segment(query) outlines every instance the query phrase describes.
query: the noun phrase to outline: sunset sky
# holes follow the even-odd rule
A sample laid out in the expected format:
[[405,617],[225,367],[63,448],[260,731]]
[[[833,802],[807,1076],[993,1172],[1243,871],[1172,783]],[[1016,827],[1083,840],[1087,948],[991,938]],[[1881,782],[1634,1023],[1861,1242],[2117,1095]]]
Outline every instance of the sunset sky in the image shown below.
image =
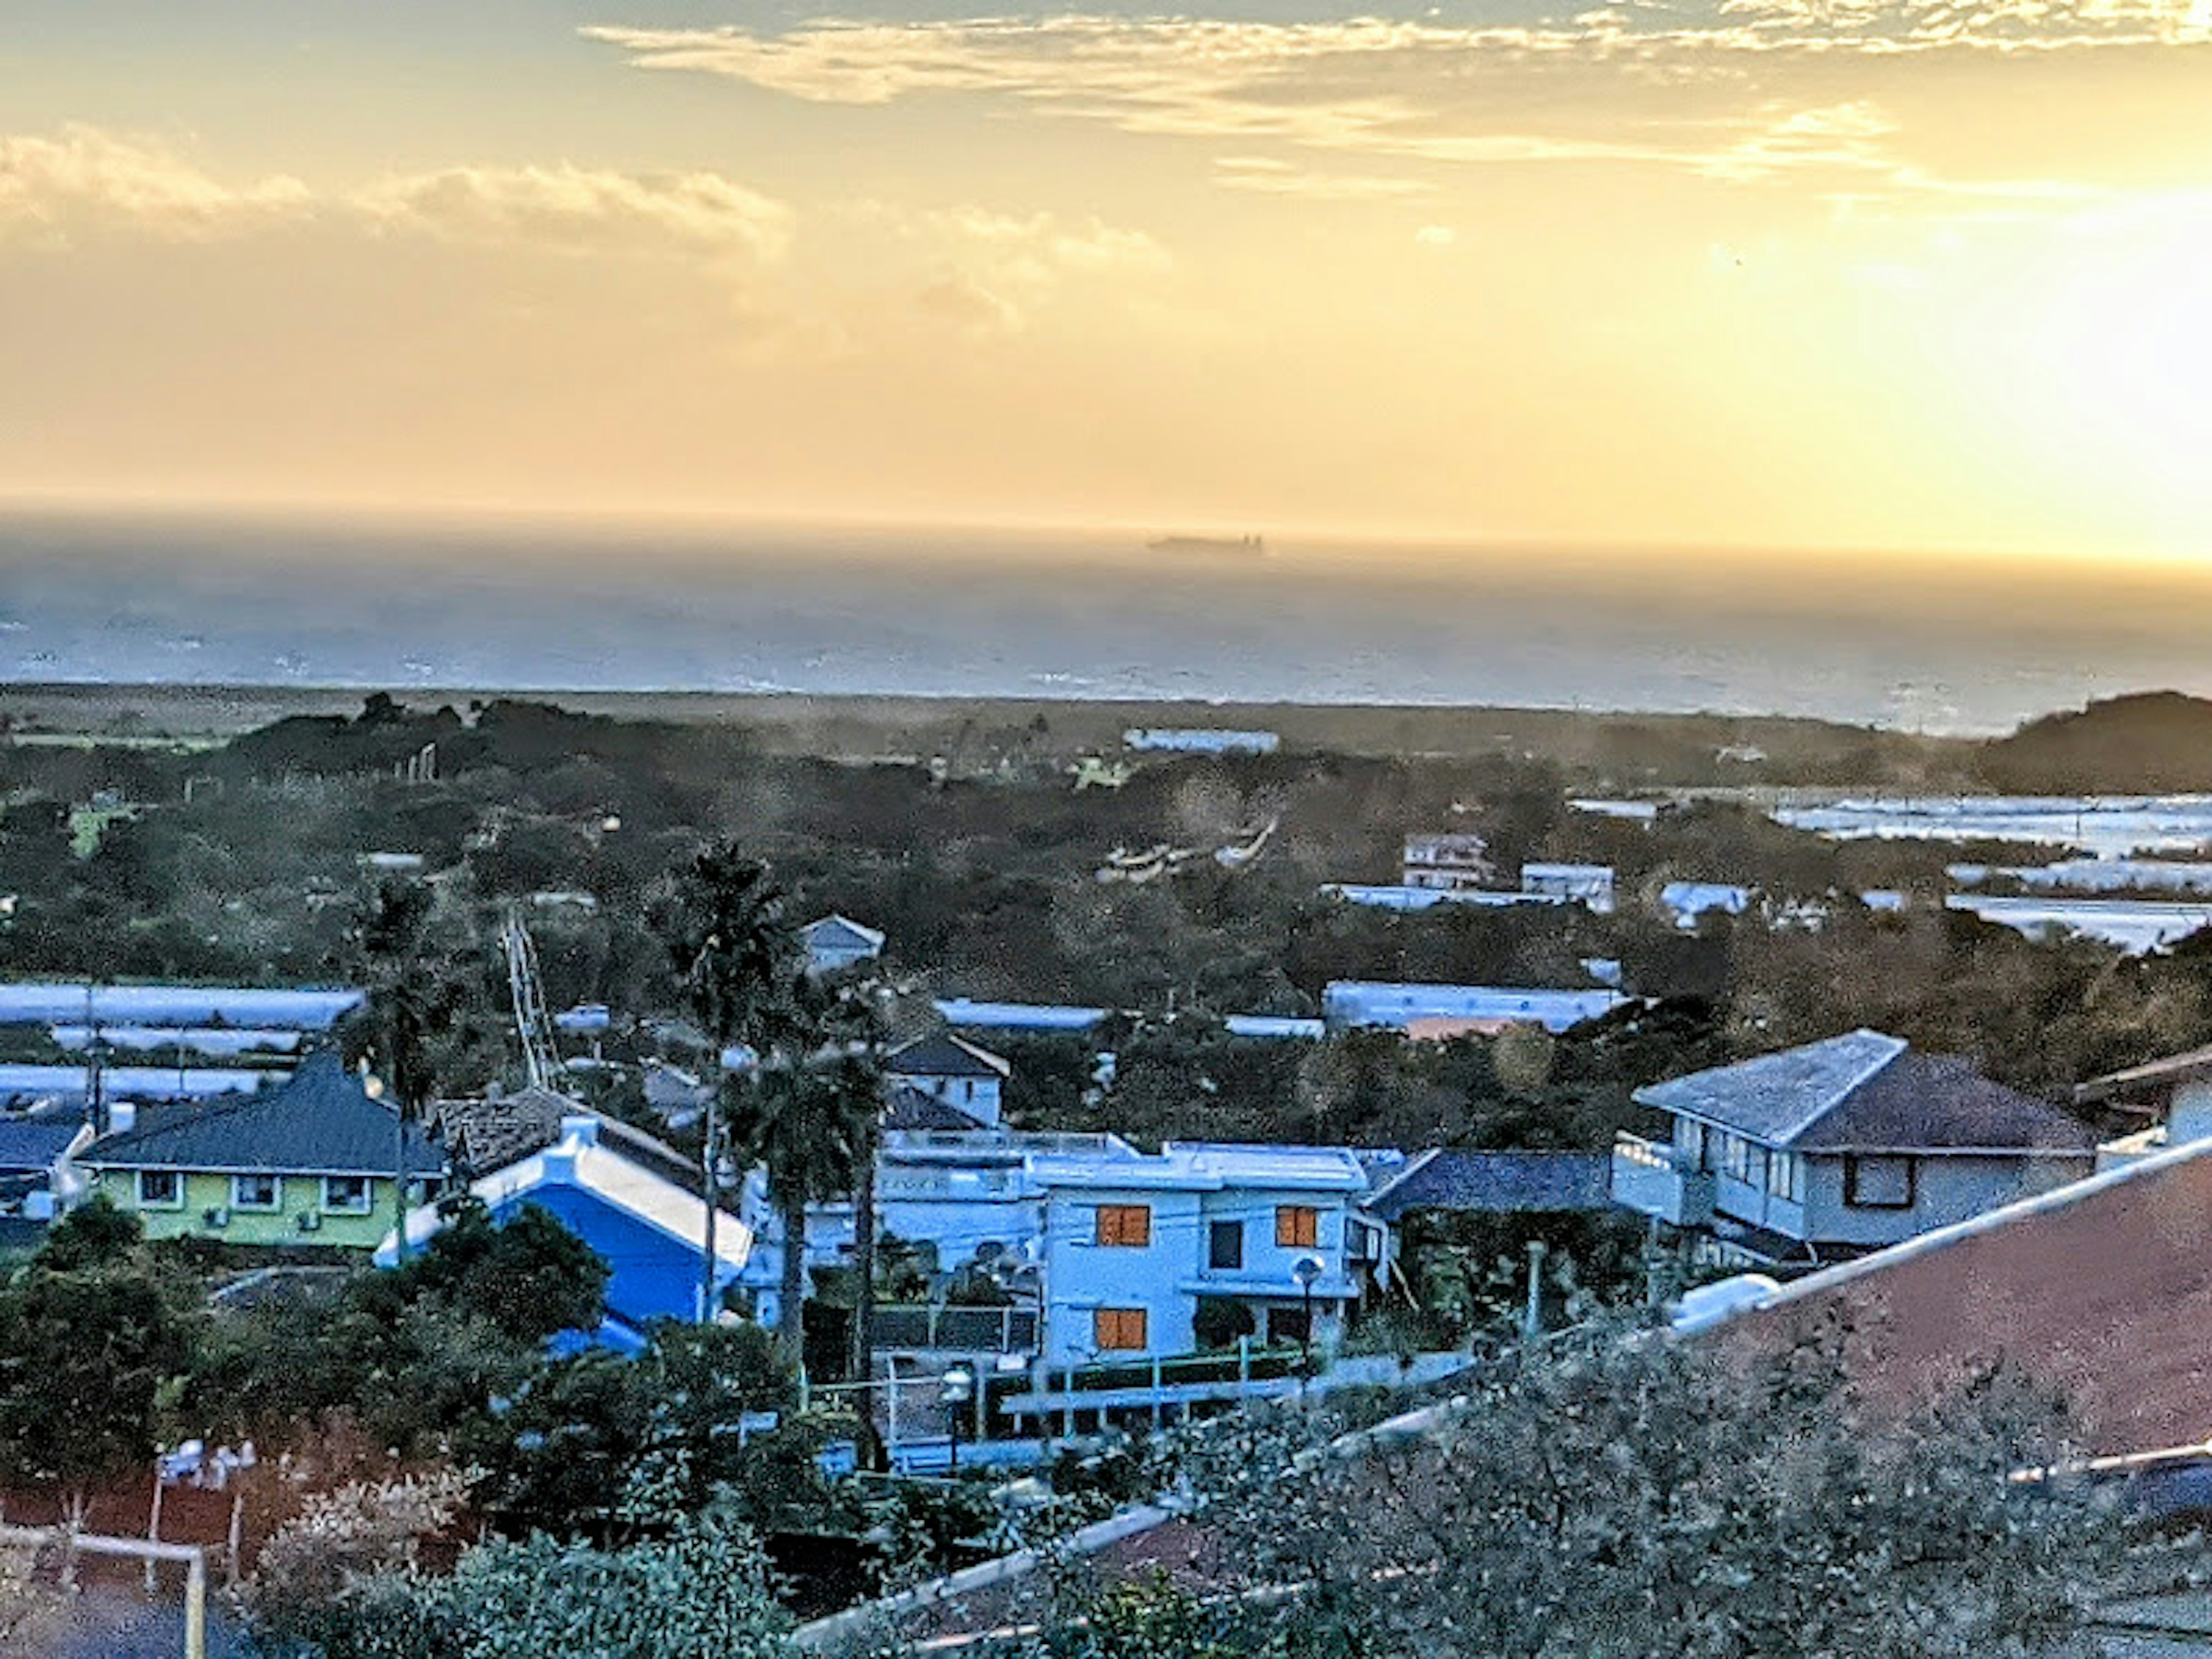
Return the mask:
[[1799,544],[2212,555],[2212,0],[1511,0],[1402,8],[1215,0],[1172,15],[1093,0],[1049,11],[925,0],[820,6],[653,0],[11,0],[0,62],[0,495],[724,511],[781,516],[1670,543]]

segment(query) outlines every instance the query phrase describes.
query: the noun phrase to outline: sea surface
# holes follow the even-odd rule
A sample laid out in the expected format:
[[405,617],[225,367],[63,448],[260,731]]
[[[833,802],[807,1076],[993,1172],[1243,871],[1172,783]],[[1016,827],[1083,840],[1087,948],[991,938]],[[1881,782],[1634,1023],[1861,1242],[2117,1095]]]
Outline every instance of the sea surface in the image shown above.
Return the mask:
[[2039,713],[2125,690],[2166,687],[2212,694],[2212,575],[2203,569],[1875,554],[1362,544],[1271,538],[1265,552],[1153,550],[1154,533],[763,527],[728,523],[92,513],[0,509],[0,681],[592,690],[1439,704],[1796,714],[1938,732],[1993,732]]

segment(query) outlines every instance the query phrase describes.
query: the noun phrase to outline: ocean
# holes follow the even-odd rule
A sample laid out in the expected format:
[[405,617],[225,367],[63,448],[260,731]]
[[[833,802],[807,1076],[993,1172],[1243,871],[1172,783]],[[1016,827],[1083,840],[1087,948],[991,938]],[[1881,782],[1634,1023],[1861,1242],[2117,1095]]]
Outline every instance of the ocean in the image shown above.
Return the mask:
[[2126,690],[2166,687],[2212,694],[2212,575],[2196,568],[1869,554],[1370,544],[1271,538],[1265,551],[1153,550],[1147,532],[846,529],[679,522],[15,511],[0,512],[0,681],[571,690],[653,690],[1431,704],[1794,714],[1943,732],[2000,732],[2033,714]]

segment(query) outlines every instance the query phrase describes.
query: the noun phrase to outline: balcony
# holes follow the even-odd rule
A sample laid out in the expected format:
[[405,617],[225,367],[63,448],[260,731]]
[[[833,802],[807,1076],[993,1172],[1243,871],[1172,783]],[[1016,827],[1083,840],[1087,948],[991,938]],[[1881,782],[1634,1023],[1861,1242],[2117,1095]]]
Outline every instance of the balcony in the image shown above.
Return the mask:
[[1613,1202],[1677,1226],[1698,1226],[1709,1224],[1714,1213],[1715,1177],[1711,1172],[1685,1166],[1675,1149],[1670,1144],[1652,1142],[1625,1133],[1616,1137],[1612,1159],[1611,1193]]

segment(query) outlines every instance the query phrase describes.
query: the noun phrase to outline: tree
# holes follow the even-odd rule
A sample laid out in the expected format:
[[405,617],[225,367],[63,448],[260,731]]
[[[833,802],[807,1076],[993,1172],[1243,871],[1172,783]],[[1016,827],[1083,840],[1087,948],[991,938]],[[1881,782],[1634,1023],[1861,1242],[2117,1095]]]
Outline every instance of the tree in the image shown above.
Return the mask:
[[351,965],[368,991],[368,1058],[382,1078],[394,1109],[395,1231],[399,1259],[408,1255],[409,1170],[406,1159],[407,1130],[434,1099],[450,1048],[466,1025],[469,1000],[465,981],[452,957],[440,950],[430,931],[433,890],[419,883],[385,882],[362,902],[347,936]]
[[549,1211],[527,1203],[503,1224],[495,1222],[483,1203],[471,1195],[453,1205],[424,1252],[389,1277],[383,1288],[387,1295],[410,1301],[427,1297],[483,1317],[521,1342],[538,1343],[562,1331],[594,1331],[605,1316],[605,1291],[612,1273],[609,1264]]
[[1868,1659],[2064,1651],[2083,1632],[2089,1603],[2126,1588],[2128,1528],[2112,1494],[2067,1476],[2018,1480],[2015,1471],[2064,1468],[2066,1417],[2056,1400],[2000,1365],[1963,1370],[1940,1395],[1905,1400],[1856,1367],[1850,1327],[1832,1320],[1790,1334],[1771,1327],[1729,1346],[1689,1346],[1615,1329],[1577,1349],[1499,1361],[1425,1432],[1370,1447],[1364,1455],[1301,1460],[1228,1437],[1185,1473],[1212,1499],[1203,1512],[1218,1568],[1242,1585],[1288,1587],[1289,1595],[1250,1600],[1238,1651],[1299,1642],[1384,1658],[1447,1650],[1546,1659],[1640,1659],[1655,1653],[1722,1659],[1801,1653]]
[[[655,924],[668,952],[689,1010],[718,1054],[734,1047],[749,1046],[763,1061],[791,1033],[790,991],[799,974],[799,940],[784,914],[784,900],[765,863],[746,857],[733,842],[702,851],[665,889],[655,908]],[[733,1086],[726,1073],[708,1105],[702,1156],[706,1190],[706,1237],[698,1312],[702,1322],[714,1316],[714,1235],[719,1208],[722,1098]],[[797,1320],[793,1314],[786,1337],[795,1351]]]
[[0,1459],[15,1481],[58,1486],[70,1525],[81,1526],[92,1490],[148,1463],[157,1450],[159,1407],[188,1369],[194,1331],[185,1289],[146,1249],[136,1223],[97,1200],[56,1228],[46,1249],[0,1290]]
[[777,1330],[781,1345],[794,1361],[801,1352],[805,1289],[805,1216],[807,1206],[850,1194],[862,1163],[874,1101],[862,1112],[841,1089],[833,1073],[801,1058],[764,1064],[729,1091],[730,1139],[747,1158],[766,1168],[769,1200],[778,1215],[782,1249]]

